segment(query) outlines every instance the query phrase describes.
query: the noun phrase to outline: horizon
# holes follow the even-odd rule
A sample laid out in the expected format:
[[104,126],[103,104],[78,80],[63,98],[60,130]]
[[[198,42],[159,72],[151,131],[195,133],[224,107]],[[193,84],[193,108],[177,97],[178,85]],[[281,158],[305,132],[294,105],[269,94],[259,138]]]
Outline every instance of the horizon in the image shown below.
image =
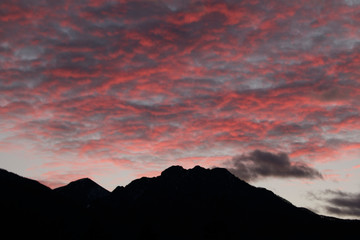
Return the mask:
[[108,0],[58,1],[36,0],[2,0],[0,6],[0,167],[25,177],[34,179],[54,188],[87,176],[109,191],[143,176],[153,177],[170,166],[179,165],[187,169],[199,165],[207,168],[222,167],[254,186],[267,188],[297,206],[302,206],[320,214],[344,218],[360,218],[360,17],[360,0],[296,1],[275,0],[263,1],[241,0]]

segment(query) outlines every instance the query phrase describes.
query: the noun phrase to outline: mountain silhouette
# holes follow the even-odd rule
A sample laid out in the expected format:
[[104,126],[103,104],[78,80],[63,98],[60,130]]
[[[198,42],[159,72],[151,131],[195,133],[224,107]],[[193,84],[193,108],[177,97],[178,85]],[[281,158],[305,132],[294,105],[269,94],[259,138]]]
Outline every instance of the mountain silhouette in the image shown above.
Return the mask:
[[82,206],[87,207],[92,203],[97,200],[101,199],[110,195],[110,192],[99,185],[92,180],[88,178],[84,178],[72,182],[65,186],[60,187],[53,190],[56,193],[63,196],[63,197],[72,201]]
[[318,239],[339,237],[343,239],[356,237],[360,228],[360,222],[355,220],[345,220],[318,215],[304,208],[299,208],[268,190],[254,187],[232,175],[228,170],[222,168],[206,169],[198,166],[187,170],[179,166],[172,166],[162,172],[160,176],[151,178],[144,177],[133,181],[125,187],[118,187],[111,193],[89,179],[82,179],[53,190],[35,181],[21,177],[3,170],[0,171],[1,202],[1,211],[5,213],[3,220],[7,219],[4,229],[6,234],[13,234],[15,239],[23,231],[15,231],[19,229],[26,229],[28,237],[34,237],[41,239],[180,239]]
[[1,194],[0,201],[0,206],[2,222],[1,227],[1,233],[9,239],[21,239],[25,236],[32,239],[78,239],[88,232],[87,228],[89,224],[87,213],[83,211],[72,203],[54,193],[51,189],[34,180],[22,177],[2,169],[0,169],[0,190]]

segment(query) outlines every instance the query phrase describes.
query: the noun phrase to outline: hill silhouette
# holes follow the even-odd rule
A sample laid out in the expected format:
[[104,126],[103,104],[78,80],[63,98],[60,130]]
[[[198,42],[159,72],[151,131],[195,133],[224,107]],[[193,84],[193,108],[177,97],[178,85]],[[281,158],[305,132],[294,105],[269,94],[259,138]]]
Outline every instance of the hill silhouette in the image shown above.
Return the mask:
[[87,213],[83,211],[70,201],[58,196],[54,191],[38,182],[27,178],[22,177],[2,169],[0,169],[0,190],[1,194],[0,201],[0,206],[2,222],[1,227],[1,234],[7,238],[12,239],[23,239],[24,236],[36,239],[77,239],[82,238],[87,231],[86,229],[89,224]]
[[110,192],[99,185],[92,180],[88,178],[84,178],[72,182],[65,186],[54,189],[54,192],[73,202],[78,204],[84,207],[88,207],[92,203],[95,201],[103,198],[110,195]]
[[338,219],[318,215],[306,209],[296,207],[286,200],[263,188],[256,188],[232,175],[228,170],[221,168],[207,169],[197,166],[192,169],[186,170],[179,166],[173,166],[163,171],[160,176],[152,178],[144,177],[133,181],[125,187],[117,187],[111,194],[90,179],[82,179],[71,183],[66,186],[52,190],[35,181],[21,177],[3,170],[0,171],[0,186],[2,190],[1,209],[5,214],[5,219],[9,219],[4,227],[7,233],[20,229],[27,229],[29,237],[59,239],[255,239],[261,238],[274,239],[322,239],[328,237],[348,238],[357,236],[360,225],[360,221]]

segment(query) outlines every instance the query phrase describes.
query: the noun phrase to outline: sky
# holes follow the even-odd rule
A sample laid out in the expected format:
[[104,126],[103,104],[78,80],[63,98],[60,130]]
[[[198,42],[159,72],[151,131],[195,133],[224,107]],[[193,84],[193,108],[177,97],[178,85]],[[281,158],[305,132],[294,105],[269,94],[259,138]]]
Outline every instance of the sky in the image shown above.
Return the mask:
[[306,207],[320,214],[349,218],[360,218],[360,0],[307,0],[297,1],[275,0],[79,0],[0,0],[0,167],[37,180],[53,188],[83,177],[89,177],[110,190],[143,176],[156,176],[167,167],[177,164],[189,169],[197,164],[207,168],[226,167],[237,176],[256,186],[267,188],[298,206]]

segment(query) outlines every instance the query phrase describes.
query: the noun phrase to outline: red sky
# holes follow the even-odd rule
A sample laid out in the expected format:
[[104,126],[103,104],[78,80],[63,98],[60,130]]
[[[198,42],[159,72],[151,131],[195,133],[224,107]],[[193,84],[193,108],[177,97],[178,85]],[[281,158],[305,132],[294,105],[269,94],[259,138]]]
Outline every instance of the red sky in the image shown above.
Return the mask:
[[[78,1],[62,0],[53,1],[37,0],[1,0],[0,8],[0,167],[35,178],[54,187],[85,176],[90,176],[109,189],[143,175],[154,176],[170,165],[189,167],[196,165],[226,167],[255,184],[268,187],[299,205],[304,205],[324,214],[342,214],[352,217],[360,216],[359,166],[360,148],[360,0],[296,1],[274,0],[263,1],[237,0],[151,0],[82,0]],[[334,199],[342,195],[358,203],[357,215],[351,204],[341,206]],[[320,194],[325,196],[315,204],[313,196]],[[292,186],[297,186],[301,194],[292,192]]]

